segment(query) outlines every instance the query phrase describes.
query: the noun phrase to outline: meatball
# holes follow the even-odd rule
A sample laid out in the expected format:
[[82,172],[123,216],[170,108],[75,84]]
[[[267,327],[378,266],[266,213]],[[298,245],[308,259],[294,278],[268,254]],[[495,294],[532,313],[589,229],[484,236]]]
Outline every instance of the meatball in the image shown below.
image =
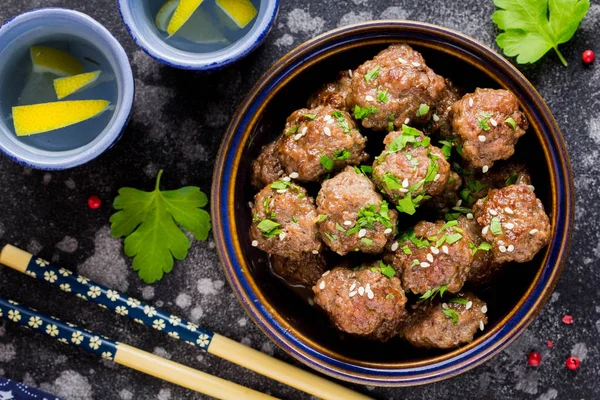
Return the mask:
[[455,206],[459,200],[459,195],[458,190],[462,184],[462,180],[456,172],[451,171],[446,185],[442,193],[436,196],[432,197],[432,199],[426,203],[428,209],[434,210],[439,214],[443,214],[449,212],[451,208]]
[[422,294],[445,286],[447,291],[454,293],[460,291],[468,275],[473,258],[472,243],[471,238],[466,231],[468,222],[466,218],[461,216],[458,220],[448,222],[442,221],[433,222],[422,221],[415,225],[414,230],[406,233],[396,242],[390,243],[389,251],[383,258],[400,274],[404,290],[417,294]]
[[279,179],[279,178],[284,172],[276,152],[277,149],[281,143],[282,137],[280,136],[273,142],[265,146],[257,158],[253,162],[251,167],[252,169],[252,175],[251,180],[252,184],[255,188],[260,189],[267,185],[268,185]]
[[487,284],[496,274],[503,265],[492,261],[491,247],[489,243],[485,242],[481,234],[481,226],[473,219],[468,219],[464,225],[465,226],[465,230],[472,244],[470,246],[473,251],[473,259],[468,274],[466,282],[476,286]]
[[329,105],[338,110],[347,110],[346,101],[347,96],[350,90],[352,71],[343,71],[339,73],[336,81],[326,84],[316,91],[308,100],[307,105],[309,109],[315,108],[321,105]]
[[430,140],[419,131],[403,124],[402,131],[389,133],[384,140],[386,146],[384,151],[375,161],[373,165],[373,180],[402,211],[410,214],[414,213],[414,206],[418,206],[422,202],[431,196],[441,194],[445,189],[450,173],[450,166],[446,160],[444,155],[440,149],[430,144]]
[[460,192],[460,196],[463,201],[463,205],[470,208],[476,201],[487,196],[490,189],[498,189],[515,184],[522,184],[531,185],[531,178],[526,166],[524,164],[516,162],[499,162],[489,173],[483,174],[476,171],[469,171],[464,176],[465,183]]
[[483,330],[488,321],[486,314],[487,310],[486,304],[471,293],[465,293],[464,297],[460,295],[445,302],[440,301],[422,302],[410,316],[403,326],[402,335],[412,346],[423,348],[436,348],[445,349],[454,348],[464,344],[472,342],[478,329]]
[[492,245],[493,262],[502,263],[513,261],[520,262],[530,261],[539,251],[549,243],[551,232],[550,222],[542,204],[528,185],[518,184],[499,189],[491,189],[486,200],[480,198],[473,208],[474,213],[478,223],[483,226],[482,233],[484,239]]
[[443,137],[451,137],[452,129],[451,121],[449,116],[452,105],[462,97],[461,93],[457,87],[447,78],[445,78],[446,87],[444,90],[440,99],[436,105],[431,119],[427,129],[429,132],[438,134]]
[[366,144],[366,138],[361,135],[348,113],[335,109],[330,106],[319,106],[313,109],[301,109],[294,112],[287,120],[284,133],[284,138],[276,151],[287,175],[297,175],[297,179],[301,181],[315,181],[333,170],[338,170],[347,165],[357,165],[369,157],[364,151]]
[[274,255],[271,258],[271,265],[274,272],[290,284],[295,285],[303,285],[311,288],[328,268],[326,260],[322,253],[316,254],[308,253],[304,253],[298,257],[292,258],[286,258]]
[[460,100],[454,103],[451,108],[452,122],[452,127],[462,148],[462,156],[473,168],[482,168],[484,174],[496,161],[508,159],[514,154],[514,147],[520,137],[524,134],[528,127],[528,122],[524,114],[519,109],[519,103],[515,96],[509,91],[505,90],[485,89],[477,88],[475,92],[466,95]]
[[381,341],[385,341],[398,334],[399,326],[406,314],[405,306],[406,302],[406,297],[396,276],[388,277],[384,273],[390,275],[391,268],[380,263],[374,263],[356,271],[347,268],[337,267],[330,271],[325,273],[313,288],[315,303],[321,307],[328,315],[337,328],[347,333]]
[[375,130],[394,130],[387,127],[398,128],[403,124],[408,124],[410,120],[412,125],[423,125],[430,119],[433,109],[442,97],[446,86],[445,80],[427,66],[421,54],[406,44],[397,44],[389,47],[378,54],[372,59],[359,66],[353,74],[350,92],[346,101],[349,107],[354,113],[355,118],[362,119],[362,125],[366,128],[371,128]]
[[318,254],[321,250],[322,246],[316,224],[318,217],[313,199],[308,196],[305,189],[289,181],[289,177],[285,180],[277,181],[262,189],[254,198],[253,215],[253,220],[250,230],[250,237],[253,245],[268,253],[290,258],[296,258],[308,253]]
[[316,200],[317,210],[320,217],[318,227],[324,242],[334,251],[342,256],[354,251],[376,254],[382,252],[389,238],[395,235],[397,220],[397,211],[388,209],[388,204],[379,193],[375,192],[375,186],[365,175],[351,167],[347,167],[344,171],[324,182]]

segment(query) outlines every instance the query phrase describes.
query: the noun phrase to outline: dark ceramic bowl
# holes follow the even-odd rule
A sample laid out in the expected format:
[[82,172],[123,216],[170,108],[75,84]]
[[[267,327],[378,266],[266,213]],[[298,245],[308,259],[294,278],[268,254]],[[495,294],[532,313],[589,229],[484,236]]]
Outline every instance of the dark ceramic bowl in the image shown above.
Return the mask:
[[[504,58],[471,38],[439,26],[407,21],[373,21],[331,31],[301,45],[285,56],[263,75],[238,109],[225,136],[217,159],[212,190],[213,230],[224,271],[240,302],[257,325],[283,350],[312,368],[337,378],[362,384],[380,386],[404,386],[428,383],[457,375],[486,361],[506,347],[531,323],[548,299],[562,271],[571,237],[574,211],[574,193],[572,172],[563,137],[547,105],[525,77]],[[282,130],[287,116],[296,109],[303,107],[310,93],[329,80],[333,80],[339,70],[354,68],[390,44],[401,41],[407,42],[423,53],[427,63],[441,75],[449,77],[469,92],[478,87],[505,88],[516,94],[531,124],[529,131],[518,143],[515,157],[526,163],[530,169],[537,194],[552,220],[552,242],[529,263],[506,266],[503,274],[488,288],[477,293],[488,303],[489,326],[475,341],[456,350],[430,351],[413,348],[399,339],[383,343],[375,343],[341,335],[317,309],[271,274],[266,254],[252,247],[248,234],[251,216],[248,206],[255,192],[249,184],[250,164],[263,146],[274,139]]]

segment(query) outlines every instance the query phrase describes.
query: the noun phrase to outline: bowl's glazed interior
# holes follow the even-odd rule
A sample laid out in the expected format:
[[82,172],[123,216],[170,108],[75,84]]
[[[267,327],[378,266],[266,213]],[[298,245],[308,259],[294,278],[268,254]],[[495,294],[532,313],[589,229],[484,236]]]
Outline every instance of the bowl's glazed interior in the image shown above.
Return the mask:
[[[385,36],[373,32],[357,40],[349,40],[343,45],[312,49],[312,58],[296,59],[291,53],[289,62],[273,67],[280,70],[260,82],[239,110],[246,113],[233,121],[221,151],[228,177],[213,187],[213,197],[226,195],[230,198],[217,200],[230,205],[222,232],[218,232],[217,241],[226,272],[238,296],[259,326],[287,351],[316,368],[341,378],[363,383],[397,385],[426,382],[433,376],[448,377],[479,363],[484,359],[470,360],[465,367],[438,374],[434,372],[423,381],[414,380],[402,371],[446,368],[453,363],[453,358],[478,351],[476,346],[505,346],[521,332],[514,327],[521,324],[527,325],[550,294],[562,267],[564,252],[568,244],[572,215],[563,199],[570,200],[571,183],[561,180],[570,174],[569,164],[561,138],[556,137],[556,126],[548,126],[536,103],[527,98],[519,84],[505,79],[501,73],[484,69],[468,55],[462,54],[436,37],[420,38],[399,29],[387,29]],[[489,324],[473,343],[456,350],[426,350],[414,348],[397,338],[385,343],[373,342],[344,335],[334,328],[325,315],[307,300],[305,292],[292,290],[271,272],[267,254],[251,246],[248,232],[251,221],[251,213],[248,205],[257,191],[250,184],[250,165],[263,147],[282,132],[287,116],[297,109],[303,108],[311,93],[325,83],[334,80],[340,70],[354,69],[390,44],[403,40],[422,53],[428,65],[441,75],[449,78],[468,93],[477,87],[510,89],[515,93],[532,124],[527,133],[519,141],[513,159],[524,162],[530,170],[535,190],[551,219],[553,231],[553,241],[529,263],[506,265],[499,277],[488,287],[474,290],[488,305]],[[381,150],[385,132],[368,132],[370,154],[375,157]],[[233,230],[230,240],[235,242],[230,249],[220,244],[218,235],[230,235],[226,230],[229,225]],[[248,291],[262,300],[262,304],[250,304],[247,295]],[[400,226],[408,228],[416,222],[400,218]],[[311,195],[316,196],[319,187],[308,186]],[[295,349],[290,349],[287,335],[293,338]],[[220,205],[213,204],[213,212],[223,212]],[[215,178],[222,179],[221,172],[218,165]],[[219,216],[215,230],[221,229]],[[274,333],[275,325],[282,329]],[[523,310],[527,302],[530,308]]]

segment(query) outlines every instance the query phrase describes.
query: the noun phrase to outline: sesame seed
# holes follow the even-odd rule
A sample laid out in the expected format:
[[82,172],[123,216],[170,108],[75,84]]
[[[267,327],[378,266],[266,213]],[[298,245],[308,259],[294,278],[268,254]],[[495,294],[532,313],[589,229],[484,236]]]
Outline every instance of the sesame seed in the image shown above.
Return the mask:
[[417,62],[413,62],[411,63],[414,67],[418,67],[417,68],[421,66],[421,64]]
[[465,309],[468,310],[471,308],[473,303],[471,302],[473,301],[468,301],[466,304],[466,305]]
[[406,64],[407,62],[406,60],[402,58],[398,58],[398,61],[402,64]]
[[251,244],[253,247],[257,247],[258,246],[258,242],[257,240],[253,240],[251,243]]
[[319,287],[322,291],[325,287],[325,281],[321,281],[320,285],[319,283]]
[[445,245],[443,246],[442,247],[442,252],[446,254],[449,254],[449,250],[447,246]]
[[327,119],[327,124],[330,125],[334,123],[335,121],[333,119],[329,119],[328,121]]
[[283,170],[279,170],[277,173],[278,176],[280,176],[285,173],[284,172]]
[[301,134],[304,135],[305,135],[308,129],[308,127],[306,126],[304,126],[301,131]]
[[467,219],[472,220],[474,217],[472,213],[467,213],[466,216]]
[[430,249],[432,253],[437,255],[438,253],[439,255],[439,249],[438,249],[435,247],[431,246]]
[[442,303],[442,308],[444,309],[448,309],[448,304],[446,303]]
[[512,244],[508,246],[507,249],[508,252],[513,252],[515,248],[514,245],[513,246]]
[[504,227],[509,230],[513,229],[514,228],[514,224],[509,222],[508,222],[504,224]]
[[480,142],[484,142],[486,141],[486,137],[484,135],[480,135],[479,134],[478,139]]
[[362,286],[358,288],[358,294],[361,296],[363,296],[364,292],[364,288]]
[[436,174],[433,180],[434,181],[438,181],[440,177],[440,176],[439,172],[438,174]]
[[406,193],[409,192],[409,189],[405,188],[399,188],[398,191],[402,193]]
[[353,77],[353,73],[351,69],[349,69],[348,72],[349,77],[352,78]]
[[535,187],[532,185],[527,185],[530,190],[535,191]]
[[482,230],[482,235],[484,235],[488,232],[489,228],[490,227],[486,225]]
[[537,229],[533,229],[528,233],[531,235],[533,235],[537,233],[538,232],[540,231]]
[[315,254],[316,255],[320,253],[316,250],[314,250],[313,249],[312,254]]
[[407,118],[404,120],[404,124],[407,125],[410,123],[410,118]]
[[349,290],[352,291],[356,288],[356,282],[355,282],[350,286]]
[[275,191],[278,193],[286,193],[287,191],[287,189],[279,189]]
[[501,245],[498,247],[500,252],[503,253],[505,253],[507,250],[505,246]]
[[484,325],[483,321],[480,320],[479,323],[479,327],[482,332],[484,329]]
[[430,267],[430,264],[427,262],[421,262],[420,265],[422,268],[426,268]]
[[368,95],[366,97],[365,95],[365,100],[368,101],[373,101],[374,99],[372,96]]
[[322,277],[326,276],[332,271],[329,270],[327,271],[326,272],[322,274]]
[[312,305],[313,307],[314,303],[313,299],[309,298],[308,297],[308,302],[311,307]]
[[288,177],[283,177],[282,180],[287,182],[291,181],[291,179],[288,175]]
[[365,291],[368,292],[372,289],[370,289],[370,285],[371,284],[367,283],[364,288],[365,288]]
[[434,260],[433,259],[433,255],[430,253],[428,253],[426,257],[426,258],[431,264]]
[[358,237],[360,238],[365,237],[366,233],[366,229],[362,228],[364,229],[360,229],[358,233]]
[[331,136],[331,132],[330,128],[326,126],[324,129],[324,134],[327,136]]
[[489,120],[492,126],[493,125],[495,128],[498,124],[497,122],[494,118],[490,118],[490,120]]
[[287,233],[283,232],[282,231],[279,235],[280,242],[281,241],[283,241],[287,235]]
[[295,135],[294,138],[295,141],[300,140],[298,139],[302,138],[303,134],[301,133],[299,133]]
[[393,232],[392,228],[388,228],[384,230],[384,234],[389,234]]
[[248,202],[249,209],[250,207],[252,209],[254,206],[253,202],[249,201],[251,202]]
[[497,216],[498,214],[496,210],[492,209],[490,209],[489,212],[490,215]]
[[468,103],[469,107],[472,107],[474,102],[473,103],[473,99],[471,98],[469,98]]
[[487,173],[489,169],[490,168],[486,165],[485,164],[482,168],[482,172],[485,173]]
[[405,188],[407,188],[409,186],[409,182],[407,178],[405,178],[402,182],[402,186]]
[[509,207],[505,207],[504,211],[508,214],[514,214],[513,210]]
[[357,293],[357,291],[351,291],[350,293],[349,291],[349,296],[350,298],[356,295]]
[[486,314],[488,310],[486,305],[485,305],[481,307],[481,312],[485,314]]
[[353,223],[349,220],[345,220],[347,221],[344,221],[344,225],[349,226],[353,225],[351,224]]
[[297,172],[293,172],[288,176],[292,179],[295,179],[299,177],[299,174]]
[[455,207],[460,207],[462,204],[462,199],[460,199],[455,203]]
[[396,251],[398,249],[399,245],[399,244],[400,243],[396,242],[392,244],[391,249],[392,251]]
[[434,114],[432,118],[434,122],[438,122],[440,118],[439,117],[437,114]]
[[327,121],[333,118],[328,114],[329,115],[325,115],[323,118],[324,121]]
[[374,297],[374,293],[372,291],[368,291],[367,293],[367,297],[370,299],[373,299]]
[[500,245],[504,245],[504,241],[500,240],[498,240],[497,244]]

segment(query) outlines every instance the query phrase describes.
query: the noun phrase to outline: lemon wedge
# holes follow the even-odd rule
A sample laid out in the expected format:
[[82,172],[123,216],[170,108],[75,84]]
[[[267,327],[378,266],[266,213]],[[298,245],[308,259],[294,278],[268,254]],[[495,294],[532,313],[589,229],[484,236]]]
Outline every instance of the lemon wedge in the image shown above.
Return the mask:
[[162,31],[167,32],[168,26],[173,14],[177,8],[179,4],[179,0],[168,0],[160,9],[157,14],[155,18],[155,23],[158,29]]
[[52,102],[32,105],[18,106],[12,108],[12,113],[15,130],[17,136],[24,136],[42,133],[66,127],[86,120],[97,116],[109,108],[111,102],[104,100],[78,100],[72,101]]
[[97,81],[102,71],[95,71],[93,72],[85,73],[67,77],[58,78],[53,81],[54,88],[58,99],[62,99],[74,93],[84,89],[88,87]]
[[173,14],[169,22],[167,29],[167,33],[171,36],[175,34],[188,20],[196,10],[201,4],[204,0],[180,0],[178,5]]
[[49,72],[59,76],[70,76],[80,74],[84,72],[84,67],[81,61],[74,57],[66,51],[44,46],[32,46],[30,49],[30,54],[33,65],[33,71],[39,73]]
[[234,21],[239,28],[244,28],[255,18],[258,12],[252,3],[248,0],[216,0],[217,6],[228,16]]

